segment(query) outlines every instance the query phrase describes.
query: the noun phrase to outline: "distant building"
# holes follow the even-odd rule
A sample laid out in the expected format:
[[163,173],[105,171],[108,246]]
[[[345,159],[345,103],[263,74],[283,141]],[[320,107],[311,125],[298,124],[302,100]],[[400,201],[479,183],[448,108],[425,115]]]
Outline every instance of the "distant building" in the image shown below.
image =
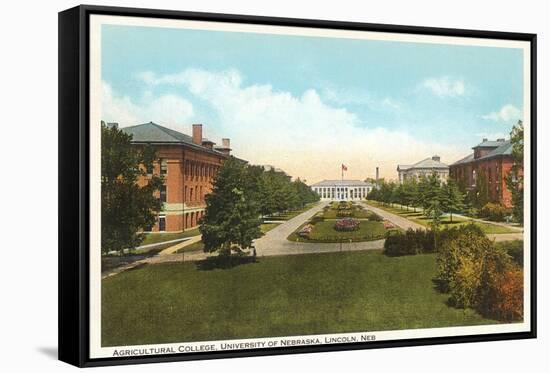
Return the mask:
[[439,155],[435,155],[430,158],[427,158],[414,164],[410,165],[398,165],[397,168],[399,182],[402,183],[407,179],[413,177],[417,179],[422,176],[428,176],[435,173],[439,176],[441,180],[447,180],[449,173],[449,166],[441,162]]
[[487,197],[489,201],[499,203],[507,207],[511,207],[511,193],[506,186],[506,177],[510,171],[514,163],[512,155],[512,145],[510,141],[501,138],[495,141],[489,141],[485,139],[480,143],[472,148],[474,152],[450,165],[450,177],[458,183],[458,185],[467,191],[472,190],[479,186],[483,181],[487,188]]
[[358,180],[324,180],[310,186],[313,191],[318,194],[321,200],[360,200],[366,198],[367,194],[373,189],[373,184]]
[[[165,183],[160,192],[160,199],[164,203],[156,224],[148,230],[153,231],[164,231],[175,232],[182,231],[196,227],[206,211],[205,196],[211,192],[213,181],[222,164],[230,156],[230,139],[222,139],[222,146],[215,146],[214,142],[202,137],[202,124],[193,124],[191,136],[178,132],[155,123],[151,122],[120,129],[133,136],[132,143],[137,146],[152,145],[155,149],[159,158],[159,162],[155,167],[155,172],[164,176]],[[139,183],[147,183],[146,178]]]

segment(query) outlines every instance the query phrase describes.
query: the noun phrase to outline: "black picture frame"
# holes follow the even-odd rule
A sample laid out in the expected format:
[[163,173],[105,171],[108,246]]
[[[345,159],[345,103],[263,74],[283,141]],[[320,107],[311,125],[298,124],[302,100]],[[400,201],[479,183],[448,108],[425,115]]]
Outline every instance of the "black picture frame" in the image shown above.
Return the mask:
[[[147,9],[81,5],[59,13],[59,181],[59,336],[59,360],[82,367],[241,357],[380,348],[535,338],[537,327],[536,275],[537,263],[536,241],[537,223],[537,181],[536,166],[537,124],[536,34],[393,25],[321,20],[268,17]],[[89,21],[91,15],[107,15],[237,23],[366,31],[527,41],[531,46],[531,121],[531,211],[531,270],[530,274],[531,330],[526,332],[455,336],[360,343],[354,343],[216,352],[93,359],[89,358],[89,258],[89,150]]]

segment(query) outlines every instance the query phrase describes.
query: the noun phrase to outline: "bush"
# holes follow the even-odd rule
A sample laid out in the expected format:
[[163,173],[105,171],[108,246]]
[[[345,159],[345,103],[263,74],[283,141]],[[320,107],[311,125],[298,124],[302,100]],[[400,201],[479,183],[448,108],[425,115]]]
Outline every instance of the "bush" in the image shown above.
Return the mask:
[[507,241],[495,243],[495,246],[499,249],[504,251],[508,255],[509,255],[514,263],[523,268],[523,240],[515,240],[513,241]]
[[515,321],[523,319],[523,270],[516,268],[504,271],[500,276],[495,277],[493,282],[490,287],[490,292],[492,296],[485,309],[479,310],[488,316],[498,318],[496,319],[507,321]]
[[437,260],[438,268],[437,279],[441,290],[445,292],[449,291],[461,264],[463,259],[469,260],[478,257],[480,253],[492,246],[492,242],[488,239],[478,226],[473,224],[469,224],[457,228],[447,229],[439,232],[438,237],[439,239]]
[[371,211],[369,211],[368,221],[377,221],[379,222],[384,220],[381,216]]
[[414,230],[410,229],[403,233],[400,232],[392,235],[388,234],[384,246],[384,254],[390,256],[416,255],[416,254],[424,252],[425,236],[425,230]]
[[507,217],[511,215],[511,210],[506,208],[499,204],[489,202],[483,206],[480,212],[480,216],[489,220],[499,222],[505,221]]
[[508,321],[521,319],[523,315],[523,275],[521,270],[514,264],[506,251],[493,244],[478,227],[471,224],[466,226],[446,230],[443,234],[437,257],[438,269],[437,281],[441,290],[450,294],[449,302],[455,306],[464,308],[469,307],[475,309],[484,316]]
[[339,210],[336,215],[338,217],[351,217],[353,216],[353,212],[349,210]]
[[315,225],[316,223],[324,221],[324,217],[323,217],[322,213],[317,213],[309,220],[310,224]]

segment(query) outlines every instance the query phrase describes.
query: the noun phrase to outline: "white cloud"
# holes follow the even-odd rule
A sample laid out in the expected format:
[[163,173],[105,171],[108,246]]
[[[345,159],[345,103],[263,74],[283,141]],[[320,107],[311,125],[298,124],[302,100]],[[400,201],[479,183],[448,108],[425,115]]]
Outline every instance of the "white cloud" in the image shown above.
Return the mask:
[[482,116],[483,119],[489,120],[497,122],[504,122],[506,123],[515,122],[522,119],[522,111],[518,108],[510,104],[505,105],[499,110]]
[[108,122],[117,122],[122,127],[134,125],[151,121],[166,125],[176,129],[184,129],[193,115],[193,107],[191,103],[180,96],[169,94],[163,95],[154,99],[151,92],[145,92],[143,102],[136,103],[130,97],[117,94],[107,82],[102,82],[102,119]]
[[[168,84],[179,86],[210,105],[221,122],[214,124],[217,134],[231,138],[234,154],[256,164],[272,164],[283,169],[293,176],[298,176],[312,182],[327,178],[340,178],[340,163],[348,165],[347,178],[363,179],[374,174],[375,167],[380,166],[381,175],[391,179],[396,177],[395,167],[400,163],[413,163],[435,154],[440,154],[443,161],[450,163],[464,156],[462,149],[418,140],[405,132],[388,130],[382,127],[365,127],[356,114],[344,108],[332,106],[315,89],[309,89],[299,95],[294,95],[289,92],[277,90],[269,84],[244,84],[244,79],[237,70],[214,72],[197,69],[188,69],[178,74],[159,76],[150,73],[142,74],[142,79],[151,85]],[[381,102],[389,108],[396,103],[388,99]],[[210,124],[204,123],[207,130]]]
[[443,77],[439,78],[431,78],[427,79],[423,82],[421,86],[434,94],[439,97],[453,97],[462,96],[466,93],[464,81],[461,79],[455,79],[448,77]]

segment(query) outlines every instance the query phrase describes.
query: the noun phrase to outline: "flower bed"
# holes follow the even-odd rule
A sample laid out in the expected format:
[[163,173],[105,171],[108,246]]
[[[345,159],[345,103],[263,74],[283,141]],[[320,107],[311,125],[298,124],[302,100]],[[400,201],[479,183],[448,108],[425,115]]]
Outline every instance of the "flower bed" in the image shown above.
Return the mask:
[[360,224],[359,220],[354,219],[350,218],[343,218],[345,219],[341,219],[337,220],[334,226],[334,229],[338,231],[354,231],[359,229],[359,224]]
[[386,229],[391,229],[395,228],[395,225],[389,221],[385,220],[383,222],[385,230]]
[[313,229],[313,225],[311,224],[306,224],[298,233],[298,235],[301,237],[307,238]]

